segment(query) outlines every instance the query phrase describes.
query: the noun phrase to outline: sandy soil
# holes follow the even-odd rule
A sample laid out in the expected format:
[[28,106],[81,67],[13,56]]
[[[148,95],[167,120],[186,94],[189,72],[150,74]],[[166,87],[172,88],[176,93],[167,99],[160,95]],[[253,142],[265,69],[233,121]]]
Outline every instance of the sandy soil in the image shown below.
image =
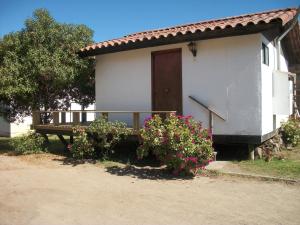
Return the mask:
[[173,179],[161,176],[147,168],[134,168],[126,169],[117,167],[108,169],[90,164],[78,165],[64,165],[62,159],[45,156],[32,158],[0,155],[0,225],[21,225],[25,224],[36,225],[44,225],[79,224],[88,225],[99,224],[104,225],[109,224],[113,225],[148,224],[232,224],[300,224],[300,186],[232,178],[215,178],[199,177],[191,180]]

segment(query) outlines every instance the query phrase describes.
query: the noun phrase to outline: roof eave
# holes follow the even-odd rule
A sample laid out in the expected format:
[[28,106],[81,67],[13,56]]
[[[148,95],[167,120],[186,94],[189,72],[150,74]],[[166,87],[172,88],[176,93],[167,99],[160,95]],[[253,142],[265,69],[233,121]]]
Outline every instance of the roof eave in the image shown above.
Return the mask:
[[131,50],[151,47],[164,45],[181,43],[185,42],[217,38],[242,35],[252,34],[262,32],[268,30],[274,29],[278,29],[278,33],[280,32],[280,28],[282,28],[282,22],[279,18],[278,20],[270,22],[271,23],[250,24],[246,26],[239,26],[232,28],[227,28],[208,31],[201,32],[189,33],[184,35],[180,35],[167,37],[163,37],[156,39],[140,41],[132,42],[115,46],[111,46],[99,48],[91,49],[83,51],[78,52],[79,56],[83,57],[100,55],[105,54],[111,53]]

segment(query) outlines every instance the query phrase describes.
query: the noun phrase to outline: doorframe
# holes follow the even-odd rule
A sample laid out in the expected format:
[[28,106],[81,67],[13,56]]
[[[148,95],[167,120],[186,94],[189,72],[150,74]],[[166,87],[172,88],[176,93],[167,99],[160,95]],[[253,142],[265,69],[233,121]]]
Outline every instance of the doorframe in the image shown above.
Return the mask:
[[167,53],[175,52],[179,52],[180,54],[180,71],[179,76],[180,82],[181,84],[179,89],[180,103],[180,109],[179,113],[177,110],[177,114],[182,115],[183,111],[183,102],[182,89],[183,84],[182,75],[182,48],[173,48],[175,49],[170,49],[154,51],[151,52],[151,107],[153,111],[154,109],[154,104],[155,100],[154,95],[154,79],[155,81],[154,74],[154,57],[157,55]]

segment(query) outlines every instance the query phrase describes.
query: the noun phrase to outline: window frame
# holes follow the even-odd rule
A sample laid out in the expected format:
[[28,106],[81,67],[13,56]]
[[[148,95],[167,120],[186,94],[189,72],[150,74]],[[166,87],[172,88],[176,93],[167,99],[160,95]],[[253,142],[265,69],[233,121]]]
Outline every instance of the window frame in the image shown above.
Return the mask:
[[262,51],[262,63],[268,66],[269,66],[269,47],[264,43],[262,43],[262,49],[261,47]]

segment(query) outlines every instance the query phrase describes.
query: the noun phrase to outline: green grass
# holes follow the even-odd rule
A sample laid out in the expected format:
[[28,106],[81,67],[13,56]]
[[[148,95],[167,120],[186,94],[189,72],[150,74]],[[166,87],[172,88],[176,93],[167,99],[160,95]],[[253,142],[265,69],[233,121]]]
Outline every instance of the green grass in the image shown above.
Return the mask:
[[283,160],[281,160],[274,158],[269,162],[265,162],[264,160],[244,161],[237,162],[238,165],[241,170],[247,172],[259,175],[275,176],[275,177],[295,179],[300,179],[300,146],[298,146],[298,147],[292,150],[284,150],[280,153],[285,156]]
[[[135,150],[137,146],[135,143],[127,143],[123,148],[117,149],[115,153],[111,155],[109,159],[104,160],[102,159],[96,160],[97,164],[99,164],[105,167],[120,166],[133,165],[142,166],[147,165],[154,166],[158,166],[158,162],[150,158],[150,159],[147,158],[143,160],[137,160]],[[48,153],[56,155],[65,156],[71,161],[71,154],[68,152],[66,152],[64,146],[56,135],[49,135],[48,137],[50,142],[47,146]],[[13,148],[9,144],[10,138],[0,137],[0,154],[15,155]],[[68,136],[65,136],[65,138],[68,142]],[[73,162],[76,163],[76,160]]]
[[[54,154],[61,155],[66,155],[66,153],[64,150],[64,145],[60,142],[59,138],[53,135],[50,135],[49,138],[50,144],[47,145],[47,148],[49,152]],[[0,137],[0,154],[6,154],[4,153],[12,154],[14,153],[13,149],[10,145],[9,142],[11,139],[12,138],[4,137]],[[68,138],[66,137],[65,137],[66,139]]]

